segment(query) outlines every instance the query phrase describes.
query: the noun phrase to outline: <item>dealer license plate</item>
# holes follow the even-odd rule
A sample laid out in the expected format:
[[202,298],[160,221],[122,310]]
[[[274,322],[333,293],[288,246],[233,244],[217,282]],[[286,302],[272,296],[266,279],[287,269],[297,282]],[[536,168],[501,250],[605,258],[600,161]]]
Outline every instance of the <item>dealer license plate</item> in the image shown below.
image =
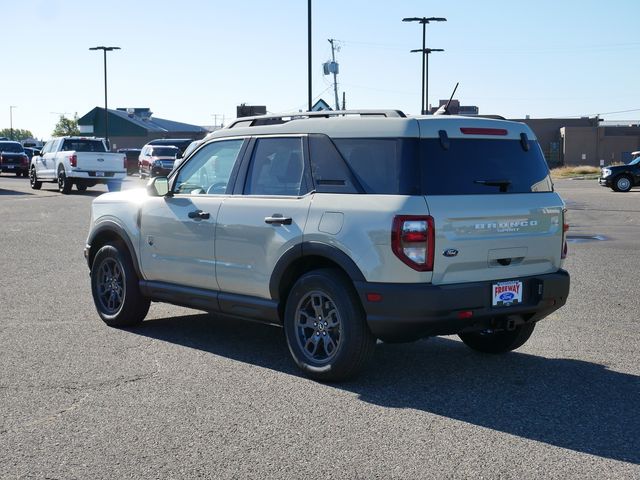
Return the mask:
[[104,172],[97,172],[99,171],[95,172],[95,176],[98,177],[104,177]]
[[520,304],[522,303],[522,289],[523,285],[521,281],[507,281],[493,284],[492,289],[492,306],[508,306]]

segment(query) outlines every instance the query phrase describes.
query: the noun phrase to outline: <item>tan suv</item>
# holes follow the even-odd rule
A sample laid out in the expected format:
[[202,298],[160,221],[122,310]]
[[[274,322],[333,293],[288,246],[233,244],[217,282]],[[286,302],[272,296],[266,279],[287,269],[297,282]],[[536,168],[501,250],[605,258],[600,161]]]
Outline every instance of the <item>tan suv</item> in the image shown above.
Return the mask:
[[151,301],[170,302],[241,319],[256,320],[283,326],[292,359],[308,376],[324,380],[339,380],[356,374],[373,355],[377,338],[389,342],[411,341],[425,336],[456,334],[471,348],[488,353],[504,353],[524,345],[539,321],[565,304],[569,290],[569,274],[561,268],[566,251],[564,202],[553,190],[548,168],[534,134],[525,124],[482,118],[438,116],[408,118],[398,111],[310,113],[240,119],[208,136],[168,178],[154,177],[145,190],[102,195],[93,202],[91,227],[85,252],[90,267],[93,296],[98,313],[109,326],[130,326],[143,321]]

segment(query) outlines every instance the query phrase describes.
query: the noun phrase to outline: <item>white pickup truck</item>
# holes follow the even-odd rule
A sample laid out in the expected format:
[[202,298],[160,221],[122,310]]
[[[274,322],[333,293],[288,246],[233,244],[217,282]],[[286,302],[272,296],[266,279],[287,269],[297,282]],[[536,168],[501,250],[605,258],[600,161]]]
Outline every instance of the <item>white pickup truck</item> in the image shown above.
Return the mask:
[[45,144],[39,156],[34,156],[30,163],[29,173],[31,189],[40,189],[43,182],[57,182],[59,191],[65,194],[69,194],[74,183],[78,191],[83,191],[90,187],[100,183],[108,186],[109,191],[120,191],[122,182],[126,177],[127,160],[125,154],[108,152],[104,140],[100,138],[67,136],[53,139]]

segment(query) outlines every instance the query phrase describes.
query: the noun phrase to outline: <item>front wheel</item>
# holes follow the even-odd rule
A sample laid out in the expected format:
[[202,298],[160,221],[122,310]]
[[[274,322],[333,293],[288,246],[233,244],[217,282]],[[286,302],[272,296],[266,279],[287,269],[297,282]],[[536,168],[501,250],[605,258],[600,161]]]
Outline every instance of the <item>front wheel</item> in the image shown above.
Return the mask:
[[631,178],[625,175],[620,175],[614,182],[614,190],[618,192],[626,192],[630,191],[633,185]]
[[326,381],[336,381],[345,379],[353,376],[362,370],[373,354],[376,340],[367,325],[364,311],[349,279],[338,269],[320,269],[304,274],[292,287],[286,302],[284,326],[287,343],[291,354],[295,362],[310,378]]
[[37,190],[41,189],[42,183],[42,182],[37,180],[37,176],[35,167],[32,167],[30,171],[29,177],[30,181],[30,185],[32,189]]
[[469,347],[479,352],[496,354],[505,353],[516,349],[525,344],[534,331],[535,323],[527,323],[516,326],[514,330],[491,331],[487,331],[459,334],[460,339]]
[[150,300],[142,295],[139,288],[138,279],[129,254],[120,243],[109,243],[100,248],[93,261],[91,271],[91,285],[94,302],[99,315],[106,324],[113,327],[124,327],[137,325],[144,320],[150,305]]

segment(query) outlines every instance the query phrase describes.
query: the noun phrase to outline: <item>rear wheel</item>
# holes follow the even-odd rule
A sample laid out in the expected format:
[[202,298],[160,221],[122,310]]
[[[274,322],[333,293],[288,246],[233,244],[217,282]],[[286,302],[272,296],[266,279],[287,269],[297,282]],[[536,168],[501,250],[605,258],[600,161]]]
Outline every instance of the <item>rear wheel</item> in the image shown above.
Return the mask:
[[142,295],[139,288],[138,279],[129,254],[120,243],[111,243],[103,246],[97,253],[92,264],[91,273],[91,285],[94,302],[99,315],[106,324],[113,327],[123,327],[136,325],[143,321],[148,311],[150,304],[150,300]]
[[626,175],[622,175],[615,179],[614,184],[614,190],[618,192],[627,192],[632,189],[633,184],[631,178]]
[[60,168],[58,172],[58,188],[60,193],[67,194],[71,191],[72,184],[66,175],[64,169]]
[[458,335],[464,343],[469,347],[479,352],[496,354],[505,353],[516,349],[523,345],[530,337],[535,327],[535,323],[527,323],[516,326],[514,330],[490,331],[475,332],[462,334]]
[[35,167],[32,167],[30,171],[30,176],[29,174],[31,188],[35,190],[39,190],[42,186],[42,182],[37,180],[37,176]]
[[87,185],[84,183],[80,181],[79,180],[76,184],[76,189],[81,192],[83,192],[87,190]]
[[350,281],[338,269],[320,269],[304,274],[294,285],[286,301],[284,328],[288,346],[295,363],[309,376],[318,380],[331,381],[342,380],[353,376],[362,370],[373,354],[376,340],[368,328],[362,307]]

